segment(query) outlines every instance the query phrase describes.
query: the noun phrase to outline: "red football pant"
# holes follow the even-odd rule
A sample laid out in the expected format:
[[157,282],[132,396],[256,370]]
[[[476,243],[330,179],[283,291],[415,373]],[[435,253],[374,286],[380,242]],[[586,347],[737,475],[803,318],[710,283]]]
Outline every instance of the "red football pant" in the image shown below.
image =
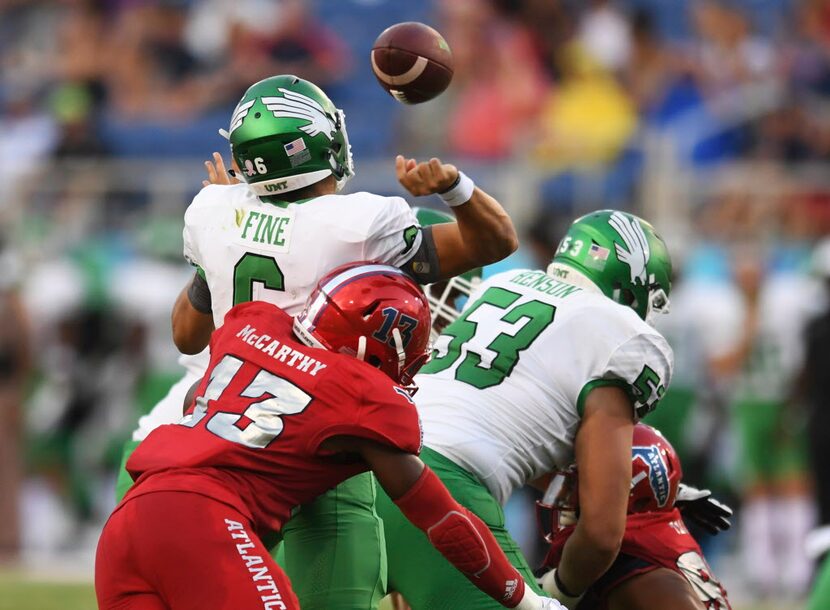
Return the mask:
[[298,610],[299,604],[287,579],[253,531],[248,520],[233,508],[200,494],[174,491],[160,491],[134,497],[120,506],[106,524],[98,544],[95,571],[95,589],[100,610]]

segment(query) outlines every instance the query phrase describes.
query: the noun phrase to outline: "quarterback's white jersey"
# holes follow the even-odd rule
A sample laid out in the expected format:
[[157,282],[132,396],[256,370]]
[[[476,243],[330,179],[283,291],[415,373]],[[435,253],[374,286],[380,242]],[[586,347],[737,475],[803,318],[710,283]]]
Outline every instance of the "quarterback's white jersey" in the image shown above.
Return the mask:
[[[203,271],[211,293],[214,324],[221,327],[225,315],[234,304],[259,299],[275,304],[290,314],[297,314],[320,278],[336,267],[350,262],[373,261],[401,267],[419,250],[422,238],[417,219],[404,199],[397,197],[385,197],[363,192],[345,195],[328,195],[300,202],[277,205],[261,201],[244,183],[233,185],[210,185],[199,192],[185,213],[184,256]],[[180,420],[184,396],[194,381],[202,377],[209,361],[208,349],[195,356],[181,356],[180,361],[188,372],[153,409],[151,413],[141,419],[132,439],[142,441],[155,427]]]
[[415,397],[424,429],[424,445],[444,455],[479,478],[502,504],[516,488],[554,469],[566,467],[574,461],[573,443],[589,390],[601,385],[616,385],[624,388],[632,398],[637,419],[655,407],[670,381],[673,364],[672,350],[661,334],[641,320],[632,309],[613,302],[586,280],[579,286],[553,278],[542,271],[516,270],[497,274],[481,284],[471,296],[460,318],[445,329],[435,344],[433,358],[415,378],[420,389]]
[[298,313],[310,293],[323,275],[340,265],[360,261],[374,261],[399,267],[407,262],[418,249],[422,238],[416,217],[404,199],[397,197],[384,197],[364,192],[345,195],[332,194],[294,203],[276,205],[262,201],[243,183],[235,185],[210,185],[197,195],[185,213],[184,254],[189,261],[203,270],[211,293],[214,322],[217,328],[222,325],[225,314],[235,304],[255,300],[270,302],[292,315]]

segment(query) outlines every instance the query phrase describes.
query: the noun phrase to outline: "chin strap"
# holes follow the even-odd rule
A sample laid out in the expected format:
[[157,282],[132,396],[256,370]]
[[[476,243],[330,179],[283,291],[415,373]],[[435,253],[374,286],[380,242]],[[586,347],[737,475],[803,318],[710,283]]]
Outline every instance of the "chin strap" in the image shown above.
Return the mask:
[[364,335],[360,335],[358,342],[358,347],[356,355],[357,359],[362,361],[365,360],[365,356],[367,343],[366,337]]
[[398,359],[398,366],[397,370],[399,378],[403,370],[406,359],[406,352],[405,352],[402,338],[399,330],[397,327],[392,330],[393,339],[394,341]]

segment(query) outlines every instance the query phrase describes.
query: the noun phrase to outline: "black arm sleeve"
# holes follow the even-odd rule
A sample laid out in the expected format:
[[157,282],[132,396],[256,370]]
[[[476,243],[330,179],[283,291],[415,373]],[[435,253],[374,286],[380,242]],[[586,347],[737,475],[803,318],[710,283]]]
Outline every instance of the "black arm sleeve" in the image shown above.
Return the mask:
[[205,279],[198,271],[194,276],[190,284],[188,291],[188,297],[191,304],[198,312],[205,314],[212,314],[212,301],[210,291],[207,283]]
[[422,240],[419,248],[408,262],[402,266],[402,270],[406,272],[414,278],[419,284],[430,284],[441,279],[439,262],[431,226],[421,227],[422,235]]

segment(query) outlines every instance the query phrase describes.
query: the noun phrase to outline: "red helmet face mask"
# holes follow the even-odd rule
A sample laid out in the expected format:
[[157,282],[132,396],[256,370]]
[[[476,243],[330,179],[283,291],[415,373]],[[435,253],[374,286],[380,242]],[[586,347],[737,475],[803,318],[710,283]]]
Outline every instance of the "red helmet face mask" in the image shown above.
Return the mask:
[[[669,511],[673,509],[682,473],[679,459],[673,447],[658,430],[639,422],[634,428],[632,444],[632,479],[627,511],[629,514],[658,511]],[[549,541],[556,532],[569,525],[575,524],[579,512],[577,471],[575,465],[555,473],[542,500],[537,501],[537,519],[542,536]]]
[[378,368],[399,384],[412,389],[412,378],[428,357],[428,345],[430,329],[430,311],[425,295],[417,284],[401,270],[390,266],[367,263],[353,263],[339,267],[323,277],[310,295],[302,312],[294,320],[294,332],[306,344],[353,356]]
[[542,499],[536,502],[537,516],[537,525],[542,536],[546,541],[551,542],[554,534],[565,527],[576,524],[578,513],[578,479],[575,464],[566,469],[556,471],[550,481]]

